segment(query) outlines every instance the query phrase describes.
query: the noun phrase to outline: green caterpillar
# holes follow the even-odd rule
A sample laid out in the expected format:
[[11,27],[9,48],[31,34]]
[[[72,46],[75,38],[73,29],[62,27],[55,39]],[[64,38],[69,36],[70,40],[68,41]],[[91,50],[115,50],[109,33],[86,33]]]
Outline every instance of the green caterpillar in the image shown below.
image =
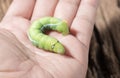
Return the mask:
[[46,31],[49,30],[54,30],[63,34],[64,35],[70,34],[69,33],[69,29],[66,21],[65,20],[57,19],[59,18],[49,17],[46,17],[39,19],[33,22],[29,30],[28,35],[29,38],[32,43],[39,48],[41,48],[45,50],[50,51],[61,54],[64,54],[65,53],[65,49],[63,45],[56,39],[52,37],[45,34]]

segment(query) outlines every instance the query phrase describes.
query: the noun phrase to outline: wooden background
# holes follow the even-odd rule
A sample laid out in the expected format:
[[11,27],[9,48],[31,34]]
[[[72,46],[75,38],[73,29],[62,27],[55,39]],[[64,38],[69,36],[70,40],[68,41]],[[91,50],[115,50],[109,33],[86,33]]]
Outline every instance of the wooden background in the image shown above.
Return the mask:
[[[119,36],[120,32],[120,0],[100,0],[100,5],[97,12],[97,18],[95,26],[94,31],[91,42],[89,57],[89,66],[86,78],[120,78],[120,34]],[[6,12],[11,2],[11,0],[0,0],[0,21]]]

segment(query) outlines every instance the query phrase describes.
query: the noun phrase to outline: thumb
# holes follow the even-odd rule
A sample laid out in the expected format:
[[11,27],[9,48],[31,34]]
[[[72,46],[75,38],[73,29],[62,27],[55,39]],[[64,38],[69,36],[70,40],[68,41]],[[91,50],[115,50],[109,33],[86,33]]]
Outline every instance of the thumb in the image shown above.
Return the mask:
[[28,60],[29,62],[30,58],[30,54],[28,54],[32,52],[29,52],[29,51],[25,46],[20,43],[14,35],[7,30],[3,29],[0,29],[0,71],[5,72],[9,71],[13,71],[21,65],[19,64],[26,62]]

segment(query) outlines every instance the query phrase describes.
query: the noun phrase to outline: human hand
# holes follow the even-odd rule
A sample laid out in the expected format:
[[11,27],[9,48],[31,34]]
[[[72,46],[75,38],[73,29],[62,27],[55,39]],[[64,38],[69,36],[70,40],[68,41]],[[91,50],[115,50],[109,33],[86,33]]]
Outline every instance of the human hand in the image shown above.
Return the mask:
[[[48,0],[24,0],[24,2],[21,0],[14,0],[7,13],[3,19],[1,23],[1,28],[7,29],[8,30],[14,34],[15,36],[14,36],[10,34],[4,34],[10,32],[5,31],[4,30],[2,34],[7,35],[11,40],[11,46],[9,46],[5,45],[1,51],[0,49],[0,54],[2,54],[0,57],[0,65],[0,78],[85,78],[86,73],[87,69],[88,57],[89,45],[93,29],[93,26],[95,21],[96,11],[98,4],[98,0]],[[39,49],[32,45],[27,36],[27,32],[31,22],[39,18],[43,17],[46,16],[51,16],[63,19],[67,21],[69,25],[70,30],[70,34],[66,36],[62,36],[62,35],[56,32],[52,32],[48,35],[55,37],[56,38],[65,46],[66,50],[66,55],[61,55],[53,53],[47,52],[41,49]],[[21,42],[22,43],[24,44],[22,46]],[[7,48],[9,49],[7,51],[6,47]],[[12,47],[13,48],[15,49],[13,51]],[[0,42],[4,42],[4,40],[2,41]],[[12,44],[12,42],[14,43],[16,44]],[[17,39],[15,38],[16,35]],[[7,43],[8,42],[4,43],[7,44]]]

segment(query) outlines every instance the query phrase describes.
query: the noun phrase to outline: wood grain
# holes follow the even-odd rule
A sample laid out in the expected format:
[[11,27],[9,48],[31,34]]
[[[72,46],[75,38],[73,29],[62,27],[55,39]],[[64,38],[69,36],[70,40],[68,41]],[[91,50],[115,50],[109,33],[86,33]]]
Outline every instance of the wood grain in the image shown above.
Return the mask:
[[87,78],[120,78],[120,34],[119,36],[120,30],[120,10],[119,3],[120,5],[119,1],[120,2],[119,0],[100,0],[100,7],[99,5],[97,16],[96,23],[93,36],[92,38],[90,52],[89,57],[90,55],[89,60],[89,66],[88,71]]
[[12,1],[13,0],[0,0],[0,19],[1,21],[6,12]]

